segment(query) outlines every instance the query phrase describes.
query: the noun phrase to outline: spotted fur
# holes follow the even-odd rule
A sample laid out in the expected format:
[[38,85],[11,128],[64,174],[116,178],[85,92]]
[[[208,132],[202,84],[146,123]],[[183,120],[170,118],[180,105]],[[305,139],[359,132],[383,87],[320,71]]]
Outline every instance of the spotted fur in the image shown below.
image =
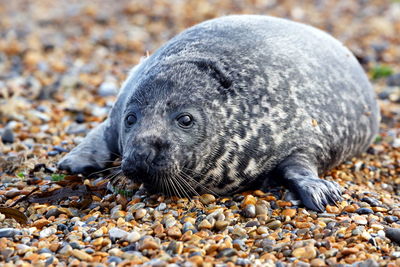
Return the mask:
[[[124,85],[109,118],[59,163],[60,168],[80,173],[86,168],[105,168],[104,162],[117,154],[123,157],[122,167],[127,175],[134,179],[139,179],[152,191],[171,191],[163,180],[180,179],[184,191],[192,193],[192,187],[199,193],[210,191],[220,194],[231,194],[262,181],[266,186],[271,179],[280,181],[296,193],[307,207],[322,211],[325,205],[337,201],[341,193],[337,184],[319,179],[318,175],[337,165],[345,159],[365,152],[378,130],[379,111],[373,90],[363,70],[351,52],[331,36],[315,28],[288,20],[264,16],[241,15],[224,17],[204,22],[188,29],[172,39],[132,71]],[[193,115],[195,126],[188,130],[183,130],[176,126],[175,116],[182,112],[187,112]],[[123,121],[130,112],[137,115],[137,123],[128,129]],[[94,144],[101,153],[89,153]],[[152,164],[142,163],[151,156]],[[152,168],[154,161],[158,168]]]

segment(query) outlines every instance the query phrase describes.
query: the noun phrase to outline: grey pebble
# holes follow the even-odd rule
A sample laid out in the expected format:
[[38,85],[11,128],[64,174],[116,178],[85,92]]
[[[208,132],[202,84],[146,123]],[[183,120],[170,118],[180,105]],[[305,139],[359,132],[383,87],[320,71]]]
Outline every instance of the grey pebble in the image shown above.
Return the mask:
[[128,233],[128,232],[125,231],[116,227],[109,229],[109,237],[113,239],[123,239],[127,237]]
[[387,85],[390,86],[400,86],[400,73],[395,73],[397,74],[390,75],[387,79]]
[[168,206],[164,203],[160,203],[158,207],[155,209],[158,211],[162,211],[166,209],[167,207]]
[[13,129],[7,128],[6,128],[1,136],[1,139],[4,144],[9,144],[14,142],[14,134],[12,130]]
[[107,259],[107,263],[111,263],[115,262],[114,263],[118,264],[122,261],[124,260],[119,257],[115,256],[109,256]]
[[222,250],[217,254],[216,258],[227,257],[231,257],[237,255],[237,254],[236,250],[235,250],[231,248],[226,248]]
[[243,210],[243,216],[247,218],[254,218],[256,215],[256,210],[254,205],[252,204],[248,204],[250,205],[246,205],[246,206]]
[[370,214],[374,213],[372,209],[368,208],[360,208],[356,210],[355,213],[362,214]]
[[3,237],[15,237],[13,236],[18,235],[22,233],[18,230],[13,228],[3,228],[1,229],[0,230],[0,238]]

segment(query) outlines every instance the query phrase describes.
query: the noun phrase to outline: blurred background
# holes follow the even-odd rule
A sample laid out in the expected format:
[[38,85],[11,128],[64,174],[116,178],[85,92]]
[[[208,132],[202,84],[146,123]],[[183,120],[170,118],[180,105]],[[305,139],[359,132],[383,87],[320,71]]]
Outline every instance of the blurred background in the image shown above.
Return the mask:
[[[327,31],[340,40],[352,50],[374,81],[375,88],[381,99],[390,99],[389,105],[400,101],[400,1],[396,0],[263,0],[237,0],[233,1],[197,0],[100,1],[26,0],[0,0],[0,133],[4,145],[18,140],[22,142],[21,152],[38,144],[49,144],[54,145],[71,143],[71,137],[77,135],[72,141],[77,142],[94,125],[105,118],[119,88],[131,67],[139,62],[140,58],[152,53],[165,42],[186,28],[202,21],[229,14],[263,14],[287,18],[306,23]],[[15,153],[18,149],[8,146],[3,149],[3,153]],[[396,106],[387,112],[398,114],[400,109]],[[44,149],[39,155],[49,152]],[[392,119],[395,125],[399,120]]]

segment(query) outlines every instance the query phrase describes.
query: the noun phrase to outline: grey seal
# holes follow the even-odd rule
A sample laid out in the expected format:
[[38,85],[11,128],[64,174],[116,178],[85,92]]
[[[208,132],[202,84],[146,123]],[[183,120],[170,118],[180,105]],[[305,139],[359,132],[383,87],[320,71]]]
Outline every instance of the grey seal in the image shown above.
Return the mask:
[[297,195],[306,207],[318,211],[324,211],[326,204],[333,204],[340,199],[341,189],[336,182],[319,179],[320,175],[347,159],[360,154],[368,148],[378,130],[379,120],[379,111],[374,92],[362,68],[350,51],[330,35],[310,26],[274,17],[251,15],[233,15],[206,21],[184,31],[169,41],[143,62],[134,68],[120,90],[118,98],[107,119],[88,134],[85,139],[59,162],[59,168],[76,173],[87,172],[103,168],[119,154],[122,160],[122,172],[126,177],[142,182],[149,191],[170,194],[193,194],[209,192],[224,195],[229,195],[252,187],[265,188],[276,182],[286,186]]

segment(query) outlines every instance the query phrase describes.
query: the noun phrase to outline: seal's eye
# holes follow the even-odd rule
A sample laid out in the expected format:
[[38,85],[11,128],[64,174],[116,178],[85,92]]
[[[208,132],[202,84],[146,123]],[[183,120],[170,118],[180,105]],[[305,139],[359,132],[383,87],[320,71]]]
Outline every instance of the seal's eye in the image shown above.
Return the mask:
[[192,127],[194,122],[193,117],[189,114],[184,113],[186,114],[181,114],[177,116],[176,120],[177,120],[179,126],[183,128],[188,128]]
[[130,127],[131,126],[136,123],[137,119],[135,115],[133,114],[129,114],[126,118],[125,120],[126,126]]

